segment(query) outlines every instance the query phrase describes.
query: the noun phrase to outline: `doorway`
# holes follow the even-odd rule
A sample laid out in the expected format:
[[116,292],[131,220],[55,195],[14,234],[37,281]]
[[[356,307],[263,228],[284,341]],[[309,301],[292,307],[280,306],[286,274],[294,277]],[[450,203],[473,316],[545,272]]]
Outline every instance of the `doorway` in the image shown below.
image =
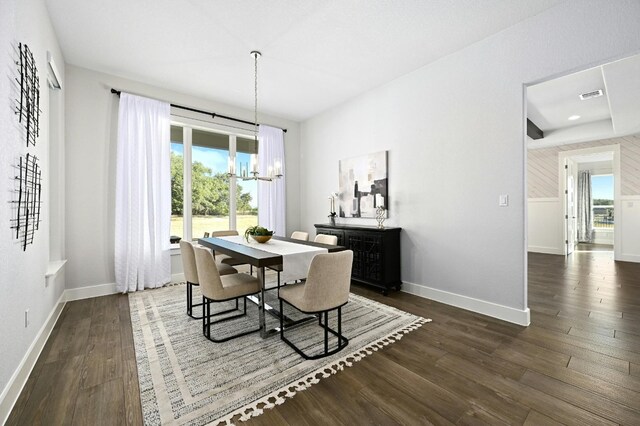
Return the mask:
[[619,176],[619,170],[615,161],[619,152],[619,146],[602,146],[588,149],[565,151],[559,155],[559,166],[564,172],[564,177],[561,183],[560,193],[564,195],[564,210],[560,219],[564,222],[563,232],[565,245],[564,254],[569,256],[575,251],[587,252],[594,251],[615,251],[615,205],[620,196],[616,196],[615,183]]

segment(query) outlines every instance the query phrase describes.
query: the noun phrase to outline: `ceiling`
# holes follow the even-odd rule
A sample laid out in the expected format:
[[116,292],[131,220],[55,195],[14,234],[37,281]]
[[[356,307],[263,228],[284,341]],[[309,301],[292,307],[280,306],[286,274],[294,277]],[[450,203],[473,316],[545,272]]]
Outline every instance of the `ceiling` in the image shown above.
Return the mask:
[[[535,140],[528,138],[528,147],[532,148],[557,145],[618,137],[640,132],[640,54],[583,71],[541,83],[527,88],[527,117],[544,132],[544,138]],[[599,89],[603,90],[603,96],[585,100],[579,99],[579,94],[593,91]],[[572,116],[581,116],[575,120],[568,120]]]
[[253,109],[253,61],[250,50],[260,50],[263,55],[259,62],[259,107],[262,112],[298,121],[304,120],[338,104],[498,32],[560,3],[565,0],[406,0],[402,1],[340,0],[108,0],[45,0],[65,58],[67,63],[132,79],[191,95],[245,108]]

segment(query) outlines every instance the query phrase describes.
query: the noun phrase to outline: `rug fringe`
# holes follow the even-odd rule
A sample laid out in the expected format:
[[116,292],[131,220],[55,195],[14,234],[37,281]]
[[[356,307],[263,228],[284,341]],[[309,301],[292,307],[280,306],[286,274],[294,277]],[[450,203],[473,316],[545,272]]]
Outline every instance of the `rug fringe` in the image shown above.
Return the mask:
[[248,405],[236,410],[213,422],[212,424],[218,426],[234,426],[233,418],[239,415],[238,421],[243,422],[263,414],[265,410],[273,408],[277,405],[283,404],[288,398],[292,398],[298,392],[305,390],[315,384],[319,383],[320,379],[329,377],[341,371],[346,367],[351,367],[355,362],[359,361],[390,344],[399,341],[406,334],[417,329],[426,323],[431,322],[431,319],[419,318],[416,321],[358,350],[314,371],[296,382],[283,387],[259,399]]

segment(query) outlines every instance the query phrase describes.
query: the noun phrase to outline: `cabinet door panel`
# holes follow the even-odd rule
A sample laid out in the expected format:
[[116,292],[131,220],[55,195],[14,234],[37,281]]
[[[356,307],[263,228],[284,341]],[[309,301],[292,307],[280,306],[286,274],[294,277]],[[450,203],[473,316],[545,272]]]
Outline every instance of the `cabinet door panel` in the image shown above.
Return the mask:
[[381,236],[364,233],[346,232],[347,245],[354,253],[353,268],[352,275],[357,278],[375,282],[380,282],[382,279],[382,273],[381,269],[382,263],[382,240]]

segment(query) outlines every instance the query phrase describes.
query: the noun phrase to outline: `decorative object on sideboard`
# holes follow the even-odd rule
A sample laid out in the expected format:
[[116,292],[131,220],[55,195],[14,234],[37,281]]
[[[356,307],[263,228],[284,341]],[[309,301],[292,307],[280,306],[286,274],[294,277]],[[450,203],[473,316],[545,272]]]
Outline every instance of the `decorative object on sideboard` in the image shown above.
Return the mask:
[[340,160],[339,165],[339,183],[340,187],[339,210],[339,217],[375,218],[377,205],[388,206],[387,151],[381,151],[372,154]]
[[18,43],[19,59],[15,62],[18,68],[18,75],[15,79],[18,86],[19,93],[16,97],[15,102],[15,114],[18,115],[18,120],[25,130],[25,136],[27,147],[31,145],[35,146],[39,133],[40,103],[40,86],[37,68],[33,55],[26,44]]
[[[257,154],[251,154],[251,164],[246,164],[246,168],[241,165],[240,175],[237,174],[236,165],[236,160],[235,156],[229,156],[228,161],[228,165],[227,176],[239,178],[244,181],[253,180],[257,180],[271,182],[283,177],[281,160],[275,159],[273,165],[268,165],[266,176],[259,176]],[[253,51],[250,53],[254,60],[254,138],[256,146],[258,146],[258,69],[258,59],[262,54],[258,51]]]
[[377,227],[380,229],[384,229],[384,222],[386,218],[386,209],[384,206],[380,205],[376,207],[376,219],[378,223]]
[[328,217],[330,218],[330,223],[334,225],[335,225],[335,219],[337,214],[335,210],[335,201],[337,197],[338,199],[338,193],[336,192],[332,192],[329,196],[328,198],[330,202],[330,209]]
[[41,171],[39,166],[37,157],[27,153],[25,157],[20,157],[15,178],[15,196],[17,199],[12,201],[13,207],[13,213],[11,229],[15,229],[15,237],[20,241],[23,251],[26,251],[27,245],[33,244],[35,231],[39,229],[40,219],[42,185],[41,180]]

